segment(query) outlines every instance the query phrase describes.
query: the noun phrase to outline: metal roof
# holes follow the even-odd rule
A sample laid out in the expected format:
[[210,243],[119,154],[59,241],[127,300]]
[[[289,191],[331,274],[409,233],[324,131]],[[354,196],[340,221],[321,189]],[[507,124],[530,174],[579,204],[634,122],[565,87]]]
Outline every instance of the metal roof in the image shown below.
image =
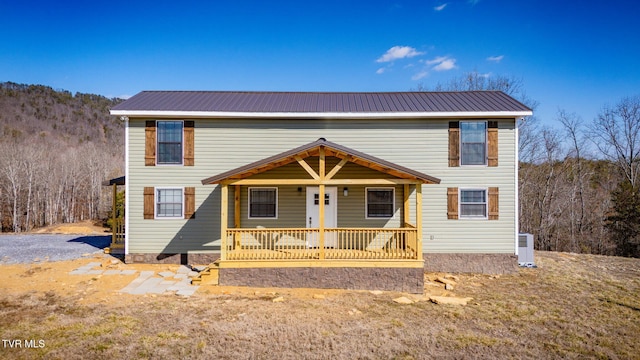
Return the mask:
[[203,185],[219,183],[226,180],[235,179],[241,179],[291,163],[296,162],[295,157],[299,156],[304,159],[310,156],[317,156],[316,151],[322,146],[328,151],[330,156],[336,156],[342,158],[346,158],[351,162],[383,172],[399,178],[414,179],[424,183],[432,183],[439,184],[441,179],[396,164],[371,155],[366,154],[344,146],[328,141],[324,137],[315,141],[264,159],[248,164],[239,167],[208,178],[201,181]]
[[231,113],[256,114],[291,113],[301,115],[312,113],[356,114],[439,113],[512,113],[523,116],[531,115],[531,109],[508,95],[500,91],[427,92],[250,92],[228,91],[144,91],[111,108],[112,115],[150,115],[154,113],[182,113],[186,112],[203,113]]

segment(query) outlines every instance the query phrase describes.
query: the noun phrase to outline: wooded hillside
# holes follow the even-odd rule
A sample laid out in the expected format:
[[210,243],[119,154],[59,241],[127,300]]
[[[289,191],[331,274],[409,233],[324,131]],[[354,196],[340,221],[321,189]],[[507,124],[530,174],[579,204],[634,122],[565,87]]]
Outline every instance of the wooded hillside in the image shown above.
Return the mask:
[[40,85],[26,85],[8,82],[0,84],[0,129],[2,136],[0,144],[0,218],[2,231],[27,231],[33,228],[61,222],[70,222],[87,219],[96,219],[104,216],[110,205],[107,195],[103,196],[102,181],[124,174],[124,126],[119,120],[109,115],[109,108],[124,100],[107,98],[99,95],[67,92]]

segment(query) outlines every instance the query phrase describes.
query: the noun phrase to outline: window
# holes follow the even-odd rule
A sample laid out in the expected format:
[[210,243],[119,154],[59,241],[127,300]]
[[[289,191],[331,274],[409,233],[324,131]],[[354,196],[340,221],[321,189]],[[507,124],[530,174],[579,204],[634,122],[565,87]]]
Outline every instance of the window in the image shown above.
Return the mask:
[[156,218],[183,218],[183,188],[156,188]]
[[487,189],[460,189],[460,218],[468,218],[487,219]]
[[487,123],[483,121],[479,121],[477,122],[460,122],[461,152],[461,165],[486,165],[487,153]]
[[157,164],[182,164],[183,154],[183,121],[157,121],[157,147],[158,151],[157,156]]
[[249,188],[249,218],[277,218],[277,188]]
[[392,218],[394,214],[394,188],[366,188],[366,218]]

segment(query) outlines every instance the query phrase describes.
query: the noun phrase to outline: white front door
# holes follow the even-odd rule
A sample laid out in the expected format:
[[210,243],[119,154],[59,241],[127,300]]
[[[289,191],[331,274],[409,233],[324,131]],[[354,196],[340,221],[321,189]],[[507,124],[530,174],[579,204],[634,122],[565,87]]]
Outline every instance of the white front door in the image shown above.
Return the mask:
[[[306,224],[307,228],[319,228],[319,187],[307,187],[306,190]],[[337,187],[325,187],[325,197],[324,201],[325,205],[324,228],[337,228]],[[325,234],[325,247],[336,248],[336,233],[331,233],[329,234]],[[307,245],[310,247],[318,247],[319,243],[318,234],[314,232],[307,235]]]

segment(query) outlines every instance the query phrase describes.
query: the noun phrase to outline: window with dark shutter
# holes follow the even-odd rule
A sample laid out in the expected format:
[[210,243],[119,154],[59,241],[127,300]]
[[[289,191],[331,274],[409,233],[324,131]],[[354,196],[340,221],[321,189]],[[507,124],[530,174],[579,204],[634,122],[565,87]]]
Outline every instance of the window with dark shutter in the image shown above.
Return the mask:
[[448,219],[478,219],[499,220],[499,187],[490,187],[488,188],[448,188],[447,196],[447,203]]
[[453,121],[449,123],[449,167],[457,167],[461,165],[486,165],[490,167],[494,167],[498,166],[498,121]]
[[157,148],[157,157],[156,164],[177,165],[183,164],[183,121],[157,121],[156,126]]

